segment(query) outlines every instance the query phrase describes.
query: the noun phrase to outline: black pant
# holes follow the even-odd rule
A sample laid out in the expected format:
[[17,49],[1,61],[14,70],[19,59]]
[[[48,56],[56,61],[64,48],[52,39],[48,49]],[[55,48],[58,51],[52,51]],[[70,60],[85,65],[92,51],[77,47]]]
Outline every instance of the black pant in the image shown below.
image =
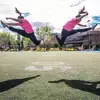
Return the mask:
[[61,40],[57,35],[56,38],[60,46],[64,46],[63,45],[67,37],[71,35],[75,34],[79,32],[85,32],[89,30],[91,30],[91,28],[86,28],[82,29],[77,29],[70,31],[68,31],[64,29],[62,29],[61,36]]
[[25,32],[25,30],[18,29],[11,27],[9,27],[9,31],[10,30],[14,32],[16,32],[21,35],[27,38],[31,38],[30,39],[34,44],[39,45],[40,43],[41,42],[37,40],[34,34],[34,32],[33,32],[29,34]]

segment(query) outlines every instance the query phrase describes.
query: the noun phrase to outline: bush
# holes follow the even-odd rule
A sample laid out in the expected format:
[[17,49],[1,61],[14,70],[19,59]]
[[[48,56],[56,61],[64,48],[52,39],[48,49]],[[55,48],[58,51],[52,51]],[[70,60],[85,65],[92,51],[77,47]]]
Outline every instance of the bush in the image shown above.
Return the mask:
[[0,48],[2,48],[4,50],[9,49],[7,48],[11,49],[15,49],[16,47],[16,41],[14,37],[9,33],[3,33],[5,32],[1,33],[0,34]]

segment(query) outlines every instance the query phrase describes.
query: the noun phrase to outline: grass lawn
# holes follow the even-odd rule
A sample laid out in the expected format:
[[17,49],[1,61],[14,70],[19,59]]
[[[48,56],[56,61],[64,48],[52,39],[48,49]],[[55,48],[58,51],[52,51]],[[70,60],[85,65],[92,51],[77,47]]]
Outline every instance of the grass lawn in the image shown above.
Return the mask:
[[100,52],[75,52],[59,51],[53,52],[34,52],[28,51],[26,52],[0,52],[0,100],[100,100]]

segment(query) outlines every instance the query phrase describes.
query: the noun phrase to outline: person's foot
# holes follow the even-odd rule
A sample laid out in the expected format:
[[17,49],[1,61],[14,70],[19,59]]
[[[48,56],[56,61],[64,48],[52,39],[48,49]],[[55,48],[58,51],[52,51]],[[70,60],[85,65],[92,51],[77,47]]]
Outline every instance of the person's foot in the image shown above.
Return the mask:
[[51,36],[58,36],[58,33],[52,33]]
[[39,45],[40,45],[41,41],[42,40],[38,40]]
[[96,28],[97,24],[96,24],[93,26],[92,27],[93,30]]
[[4,28],[8,26],[1,20],[1,23]]
[[84,10],[85,10],[85,6],[83,6],[83,8],[79,10],[79,14],[81,14],[85,13]]
[[44,44],[44,41],[41,41],[39,45],[40,45],[40,46]]
[[15,12],[19,14],[21,17],[21,13],[15,6]]

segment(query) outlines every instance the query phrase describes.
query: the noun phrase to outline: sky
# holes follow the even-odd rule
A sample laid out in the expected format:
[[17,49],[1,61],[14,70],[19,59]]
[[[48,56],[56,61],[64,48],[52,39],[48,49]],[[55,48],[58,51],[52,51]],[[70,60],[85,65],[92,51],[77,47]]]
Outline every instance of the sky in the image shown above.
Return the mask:
[[77,6],[71,7],[71,5],[76,4],[80,1],[83,1],[81,0],[0,0],[1,1],[0,4],[0,19],[5,20],[6,17],[17,17],[17,14],[15,14],[14,9],[16,7],[22,12],[29,12],[32,14],[28,17],[28,21],[29,20],[33,22],[39,21],[42,22],[48,22],[53,25],[53,26],[57,28],[61,28],[69,19],[73,17],[77,14],[78,10],[84,6],[85,6],[87,11],[89,12],[89,16],[98,15],[100,14],[100,0],[82,0],[84,1]]

